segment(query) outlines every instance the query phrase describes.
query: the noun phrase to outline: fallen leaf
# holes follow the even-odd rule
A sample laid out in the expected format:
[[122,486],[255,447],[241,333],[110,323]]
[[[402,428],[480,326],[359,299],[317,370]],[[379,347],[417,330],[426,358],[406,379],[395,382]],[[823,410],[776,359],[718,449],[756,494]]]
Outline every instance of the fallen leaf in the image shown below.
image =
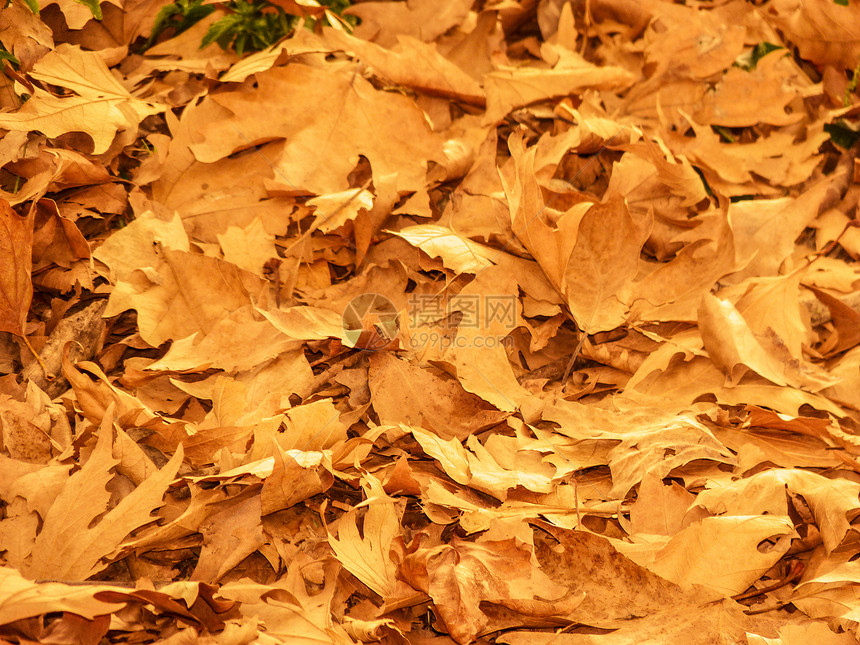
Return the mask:
[[32,219],[19,216],[6,201],[2,200],[0,204],[0,253],[7,259],[0,270],[0,330],[18,335],[23,334],[32,296],[31,274],[31,252],[33,240]]

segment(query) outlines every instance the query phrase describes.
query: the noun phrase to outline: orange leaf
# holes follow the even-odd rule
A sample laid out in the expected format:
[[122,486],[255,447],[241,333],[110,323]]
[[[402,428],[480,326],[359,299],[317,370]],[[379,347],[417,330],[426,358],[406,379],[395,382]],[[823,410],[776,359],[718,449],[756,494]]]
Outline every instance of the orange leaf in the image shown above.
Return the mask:
[[5,258],[0,267],[0,330],[22,336],[32,296],[31,274],[33,229],[32,219],[19,216],[5,200],[0,199],[0,257]]

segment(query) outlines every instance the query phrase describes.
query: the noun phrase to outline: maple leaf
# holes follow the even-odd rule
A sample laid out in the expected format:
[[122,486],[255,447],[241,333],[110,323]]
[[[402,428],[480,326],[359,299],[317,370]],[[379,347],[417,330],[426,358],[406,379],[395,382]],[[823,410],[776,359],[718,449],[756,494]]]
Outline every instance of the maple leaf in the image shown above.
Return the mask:
[[393,541],[400,532],[400,525],[393,499],[384,493],[381,483],[371,475],[367,475],[364,481],[368,510],[364,518],[363,528],[364,538],[359,535],[355,508],[342,518],[337,538],[329,535],[329,543],[343,566],[376,593],[384,599],[392,599],[398,595],[397,567],[390,557],[389,552]]
[[31,73],[34,78],[65,87],[75,92],[73,96],[59,97],[39,88],[35,89],[33,95],[17,113],[0,115],[0,127],[17,131],[39,130],[51,138],[71,132],[84,132],[93,139],[93,153],[100,154],[107,150],[118,130],[135,129],[142,119],[163,110],[165,106],[157,106],[133,97],[111,73],[97,53],[84,51],[68,44],[62,44],[38,62]]
[[105,512],[110,496],[106,486],[112,477],[110,470],[119,462],[111,456],[113,408],[109,408],[98,432],[98,440],[90,457],[79,471],[70,476],[43,519],[42,529],[34,540],[30,563],[25,570],[27,577],[66,580],[85,580],[108,565],[101,560],[110,555],[132,531],[155,520],[150,513],[163,504],[162,498],[182,462],[183,454],[181,446],[164,468],[148,478],[125,497],[113,508]]
[[[258,75],[259,93],[235,92],[223,93],[210,99],[222,110],[229,110],[233,116],[213,122],[202,129],[203,142],[193,144],[190,149],[199,161],[213,162],[248,146],[248,142],[263,142],[285,137],[288,141],[279,162],[282,174],[293,188],[306,189],[318,194],[335,193],[349,188],[346,179],[353,166],[352,158],[361,153],[371,161],[374,175],[381,187],[383,176],[396,174],[395,191],[417,190],[422,185],[427,163],[430,159],[441,158],[441,144],[429,129],[421,114],[412,103],[396,95],[377,92],[364,80],[351,74],[330,74],[302,65],[291,65],[285,68],[276,68]],[[333,102],[334,95],[343,97],[344,104]],[[379,146],[381,140],[389,141],[389,145]]]
[[[273,46],[249,56],[199,44],[218,17],[198,21],[200,2],[107,2],[98,21],[81,2],[25,2],[0,11],[0,85],[0,388],[0,634],[15,641],[90,643],[134,639],[332,643],[493,640],[511,644],[595,642],[849,642],[860,625],[859,572],[852,548],[858,516],[860,376],[856,151],[849,150],[858,115],[858,7],[840,0],[698,3],[612,1],[568,2],[360,2],[344,11],[361,19],[350,34],[326,1],[278,0],[289,13],[328,18],[333,27],[298,28]],[[36,579],[112,578],[122,571],[127,588],[29,581],[8,567]],[[59,376],[48,384],[14,336],[22,336]],[[169,11],[173,29],[156,31],[143,54],[136,49]]]
[[860,13],[853,3],[818,0],[810,2],[799,2],[795,0],[780,0],[768,9],[768,17],[782,29],[786,31],[790,39],[797,44],[805,57],[820,64],[833,64],[852,69],[856,64],[857,58],[860,53],[860,39],[854,29],[860,20]]

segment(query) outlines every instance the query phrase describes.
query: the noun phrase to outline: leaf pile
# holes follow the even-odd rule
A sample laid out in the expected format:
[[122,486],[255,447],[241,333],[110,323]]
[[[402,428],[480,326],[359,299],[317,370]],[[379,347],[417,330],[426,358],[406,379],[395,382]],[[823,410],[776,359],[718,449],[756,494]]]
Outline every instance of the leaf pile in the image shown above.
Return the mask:
[[219,12],[138,54],[165,3],[104,2],[100,21],[77,2],[45,0],[38,18],[19,0],[0,11],[0,40],[19,66],[6,59],[0,130],[0,638],[10,643],[553,643],[850,643],[860,631],[860,240],[857,216],[860,173],[849,133],[856,132],[860,5],[822,0],[695,2],[600,0],[363,2],[344,12],[360,20],[354,32],[316,24],[248,57],[200,44]]

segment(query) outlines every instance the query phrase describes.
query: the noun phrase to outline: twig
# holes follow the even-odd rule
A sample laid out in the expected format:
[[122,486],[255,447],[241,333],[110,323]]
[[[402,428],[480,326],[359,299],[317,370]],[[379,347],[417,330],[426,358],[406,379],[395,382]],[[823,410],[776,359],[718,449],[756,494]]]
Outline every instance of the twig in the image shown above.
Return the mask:
[[583,330],[579,341],[567,365],[561,381],[562,387],[566,383],[574,365],[576,360],[579,355],[587,336],[586,332]]
[[781,579],[767,586],[744,593],[735,595],[730,598],[736,601],[745,600],[759,596],[787,585],[793,582],[801,576],[805,568],[803,562],[799,560],[791,560],[790,567],[788,573]]
[[55,375],[51,373],[42,359],[32,346],[26,335],[22,333],[20,337],[41,368],[45,378],[45,380],[49,382],[54,380]]

